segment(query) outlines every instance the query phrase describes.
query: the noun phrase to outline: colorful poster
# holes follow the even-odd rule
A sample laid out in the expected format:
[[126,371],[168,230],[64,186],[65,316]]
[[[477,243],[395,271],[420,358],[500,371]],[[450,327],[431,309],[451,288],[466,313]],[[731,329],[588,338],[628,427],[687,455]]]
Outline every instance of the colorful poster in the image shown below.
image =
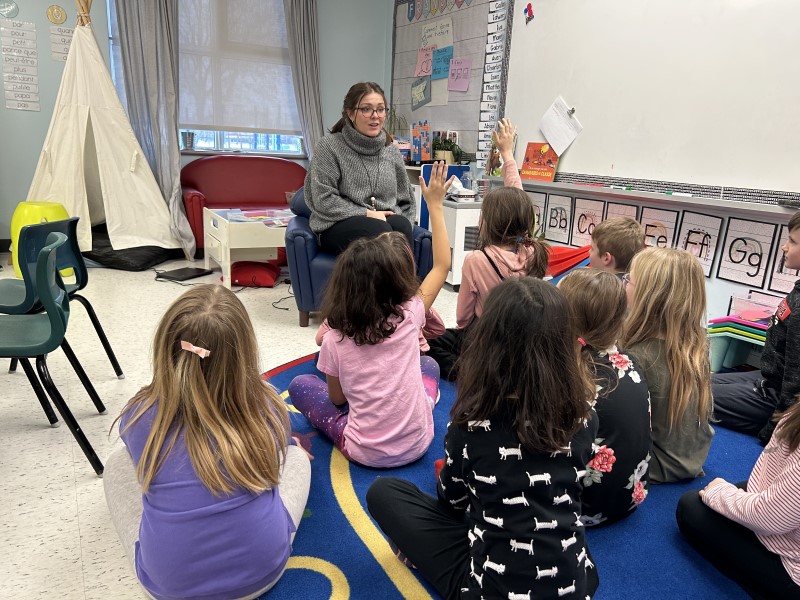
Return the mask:
[[761,289],[764,285],[767,271],[767,263],[777,229],[777,225],[743,219],[729,218],[724,242],[722,246],[722,255],[717,272],[717,278],[735,282]]
[[421,107],[431,102],[431,94],[430,77],[423,77],[413,82],[411,89],[411,97],[412,111],[416,110]]
[[459,58],[450,60],[449,76],[448,81],[448,91],[454,91],[464,92],[468,91],[470,82],[472,58]]
[[527,146],[520,172],[521,179],[547,181],[553,181],[558,163],[558,156],[549,144],[545,142],[530,142]]
[[431,80],[445,79],[448,78],[449,72],[450,62],[453,56],[453,45],[434,49],[432,55],[432,59]]
[[414,75],[417,77],[430,77],[432,70],[432,57],[435,46],[430,46],[428,47],[423,47],[418,49],[417,56],[417,61]]

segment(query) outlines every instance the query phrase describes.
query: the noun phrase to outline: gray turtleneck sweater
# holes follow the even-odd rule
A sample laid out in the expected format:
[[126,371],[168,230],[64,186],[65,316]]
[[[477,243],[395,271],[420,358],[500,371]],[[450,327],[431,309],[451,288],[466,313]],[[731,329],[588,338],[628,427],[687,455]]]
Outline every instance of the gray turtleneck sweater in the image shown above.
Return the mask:
[[[350,217],[366,215],[367,210],[386,210],[401,214],[413,223],[415,216],[415,207],[411,186],[406,174],[402,157],[394,145],[385,145],[386,135],[383,131],[375,138],[363,135],[347,123],[341,133],[328,134],[317,143],[304,186],[305,199],[311,211],[310,226],[315,233],[323,232],[336,223]],[[374,196],[375,207],[369,199]]]

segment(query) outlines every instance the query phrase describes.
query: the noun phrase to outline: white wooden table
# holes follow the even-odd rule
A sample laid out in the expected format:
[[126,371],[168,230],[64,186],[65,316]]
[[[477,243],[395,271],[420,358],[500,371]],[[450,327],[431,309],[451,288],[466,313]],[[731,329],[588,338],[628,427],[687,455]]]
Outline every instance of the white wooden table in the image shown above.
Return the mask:
[[269,227],[258,221],[248,222],[228,221],[228,213],[236,211],[225,209],[213,210],[203,207],[204,233],[204,266],[209,270],[212,260],[220,266],[223,276],[223,283],[227,288],[231,289],[231,264],[238,261],[269,261],[277,258],[277,249],[285,246],[285,227]]

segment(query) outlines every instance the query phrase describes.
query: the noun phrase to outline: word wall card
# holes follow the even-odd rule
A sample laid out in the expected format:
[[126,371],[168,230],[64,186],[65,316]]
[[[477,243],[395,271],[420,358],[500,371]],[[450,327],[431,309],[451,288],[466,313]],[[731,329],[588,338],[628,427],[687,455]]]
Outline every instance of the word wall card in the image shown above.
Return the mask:
[[786,294],[790,293],[794,287],[797,280],[800,279],[800,270],[796,269],[789,269],[785,267],[785,254],[781,248],[788,242],[788,237],[789,233],[787,225],[782,225],[778,242],[775,246],[773,253],[772,268],[768,285],[770,291]]
[[777,225],[743,219],[729,218],[723,247],[723,253],[717,271],[717,278],[758,288],[763,288],[765,280],[770,250],[774,242]]
[[579,247],[591,244],[591,236],[595,226],[603,220],[603,215],[605,207],[605,201],[576,198],[575,203],[575,217],[573,221],[572,236],[572,245]]
[[572,198],[567,196],[551,195],[548,198],[547,210],[545,222],[545,239],[549,241],[557,242],[564,245],[569,245],[570,232],[571,228],[573,211]]
[[638,222],[639,218],[639,207],[635,205],[624,204],[622,203],[608,202],[607,205],[605,218],[608,219],[616,217],[628,217]]
[[712,266],[717,254],[719,239],[724,218],[684,210],[678,236],[677,247],[690,252],[698,258],[703,268],[706,277],[710,277]]
[[642,209],[641,224],[645,233],[645,245],[648,247],[673,247],[674,241],[679,215],[678,211],[656,209],[645,207]]

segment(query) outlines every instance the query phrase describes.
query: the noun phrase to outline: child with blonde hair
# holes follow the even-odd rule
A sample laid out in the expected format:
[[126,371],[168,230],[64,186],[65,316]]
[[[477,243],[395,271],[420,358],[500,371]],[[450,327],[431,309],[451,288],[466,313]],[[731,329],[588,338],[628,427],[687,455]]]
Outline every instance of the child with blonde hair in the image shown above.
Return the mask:
[[434,163],[429,185],[419,178],[430,213],[433,249],[433,268],[420,285],[416,277],[412,250],[399,233],[387,233],[372,239],[357,239],[340,255],[327,287],[322,312],[330,329],[323,335],[317,368],[326,375],[327,383],[315,375],[300,375],[289,384],[289,392],[293,405],[350,460],[370,467],[395,467],[418,460],[427,450],[434,436],[432,410],[438,398],[439,370],[434,360],[420,354],[419,335],[425,324],[425,315],[441,289],[450,267],[450,249],[443,214],[443,198],[453,179],[446,180],[447,168],[443,163]]
[[126,447],[113,453],[106,465],[104,486],[111,516],[128,557],[134,561],[137,576],[148,593],[156,599],[255,598],[273,586],[284,571],[310,486],[310,464],[305,452],[291,444],[288,410],[274,389],[261,379],[256,338],[249,316],[237,296],[222,286],[204,285],[191,288],[171,305],[159,323],[153,343],[153,380],[128,402],[119,418],[121,435]]
[[710,381],[709,351],[705,324],[706,314],[705,276],[698,259],[687,251],[671,248],[650,247],[633,257],[630,271],[623,279],[627,291],[629,311],[619,344],[635,357],[644,372],[651,395],[653,452],[650,463],[650,481],[657,483],[676,481],[703,475],[703,466],[714,432],[709,424],[712,408]]
[[588,526],[617,521],[631,514],[646,498],[649,484],[648,466],[652,441],[650,426],[650,398],[647,384],[639,366],[627,352],[617,348],[616,341],[624,321],[627,305],[624,287],[619,278],[609,272],[591,268],[579,268],[572,271],[559,282],[558,286],[571,305],[576,331],[582,342],[582,356],[589,364],[598,388],[598,396],[594,407],[599,421],[596,443],[598,456],[590,461],[582,478],[584,489],[581,497],[583,505],[582,521]]

